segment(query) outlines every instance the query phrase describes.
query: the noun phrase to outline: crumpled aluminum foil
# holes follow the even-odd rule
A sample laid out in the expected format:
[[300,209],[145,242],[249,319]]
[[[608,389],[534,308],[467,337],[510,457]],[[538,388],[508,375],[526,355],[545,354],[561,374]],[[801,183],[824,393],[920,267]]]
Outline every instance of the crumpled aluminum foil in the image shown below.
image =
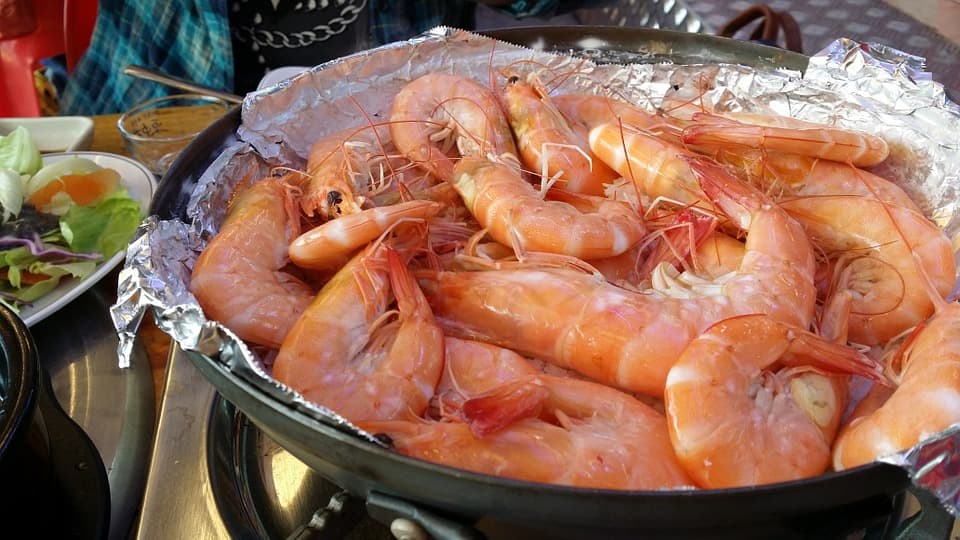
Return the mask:
[[[356,428],[333,411],[313,404],[271,378],[260,359],[228,330],[205,316],[188,288],[190,271],[207,238],[216,233],[233,187],[248,175],[266,175],[273,166],[302,168],[312,142],[358,122],[363,117],[386,119],[392,97],[405,83],[427,72],[454,72],[484,81],[505,70],[522,75],[532,66],[571,74],[561,91],[613,92],[653,111],[666,101],[699,97],[714,110],[772,111],[801,119],[829,123],[880,134],[892,144],[891,157],[876,171],[904,187],[960,248],[960,108],[947,100],[943,88],[923,70],[923,59],[886,47],[840,39],[812,58],[805,74],[784,70],[761,71],[739,65],[597,64],[584,58],[530,50],[458,30],[440,27],[417,38],[358,53],[317,67],[280,84],[246,96],[237,140],[203,174],[189,204],[187,221],[147,218],[129,248],[118,288],[118,299],[111,311],[120,340],[120,366],[126,366],[144,311],[152,308],[155,322],[186,351],[200,354],[229,367],[233,373],[275,399],[328,424],[378,444],[378,440]],[[913,449],[885,460],[907,469],[916,483],[935,492],[955,515],[960,509],[957,463],[960,458],[960,431],[959,427]]]

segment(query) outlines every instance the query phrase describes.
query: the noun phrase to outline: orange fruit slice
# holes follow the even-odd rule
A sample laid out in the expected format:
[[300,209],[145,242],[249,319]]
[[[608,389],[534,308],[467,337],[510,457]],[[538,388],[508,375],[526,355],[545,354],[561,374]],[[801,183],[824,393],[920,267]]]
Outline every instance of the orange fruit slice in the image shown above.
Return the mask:
[[88,206],[97,202],[115,190],[120,180],[120,175],[116,170],[106,168],[83,174],[65,174],[54,179],[35,191],[25,201],[40,210],[50,203],[54,196],[61,191],[67,194],[75,204],[82,206]]

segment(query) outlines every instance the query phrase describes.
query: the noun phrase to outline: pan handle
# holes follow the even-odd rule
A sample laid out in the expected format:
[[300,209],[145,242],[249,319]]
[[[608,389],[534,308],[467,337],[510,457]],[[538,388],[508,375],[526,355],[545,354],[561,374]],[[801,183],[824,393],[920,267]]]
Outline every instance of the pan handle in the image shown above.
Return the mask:
[[909,491],[917,500],[921,509],[914,515],[906,519],[893,533],[891,537],[895,540],[949,540],[956,520],[944,507],[936,495],[923,488],[910,486]]
[[437,515],[431,512],[424,510],[409,502],[377,492],[372,491],[367,494],[366,504],[369,515],[378,521],[389,527],[394,536],[401,540],[428,540],[432,538],[440,540],[486,540],[485,535],[472,527],[463,524]]

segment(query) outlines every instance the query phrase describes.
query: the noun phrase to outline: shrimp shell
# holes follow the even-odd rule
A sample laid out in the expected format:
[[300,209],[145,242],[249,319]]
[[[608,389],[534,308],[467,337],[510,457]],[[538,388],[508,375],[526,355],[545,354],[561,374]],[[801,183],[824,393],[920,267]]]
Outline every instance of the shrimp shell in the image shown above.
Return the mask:
[[312,300],[314,293],[312,288],[283,269],[289,262],[287,246],[299,231],[299,218],[289,182],[293,177],[289,175],[279,179],[265,178],[245,189],[234,199],[218,234],[212,238],[197,260],[192,271],[190,289],[208,317],[219,321],[242,339],[277,349],[290,329]]
[[889,146],[882,138],[862,132],[812,123],[786,117],[740,114],[741,121],[707,113],[698,113],[693,116],[694,124],[683,129],[682,142],[693,145],[714,146],[742,146],[795,153],[806,156],[848,163],[859,166],[877,165],[889,156]]
[[[870,414],[862,410],[854,412],[854,418],[842,430],[833,449],[833,463],[838,470],[850,468],[873,461],[878,458],[908,449],[960,422],[960,304],[955,302],[944,305],[929,321],[918,327],[914,335],[908,341],[901,358],[902,370],[898,377],[899,384],[886,401]],[[890,393],[880,389],[883,394]]]
[[413,162],[438,178],[446,181],[451,178],[456,159],[462,156],[480,156],[508,154],[517,155],[511,131],[497,98],[492,92],[472,79],[453,75],[435,73],[422,76],[409,83],[395,96],[390,113],[390,128],[396,147]]
[[578,134],[570,127],[545,93],[534,86],[512,78],[505,88],[504,95],[508,118],[516,139],[521,158],[526,166],[536,173],[545,173],[548,178],[556,178],[562,182],[565,190],[593,195],[604,195],[604,185],[619,177],[617,173],[591,154],[585,137]]
[[[333,409],[351,421],[382,419],[413,418],[423,414],[439,380],[443,362],[443,336],[419,288],[398,254],[379,240],[353,258],[324,287],[292,328],[281,346],[273,367],[273,374],[276,379],[301,393],[306,399]],[[398,322],[381,328],[377,327],[395,296],[398,303]]]
[[[719,488],[745,486],[807,478],[822,473],[829,464],[830,442],[816,417],[800,406],[790,393],[790,387],[777,380],[771,371],[780,361],[789,366],[807,366],[879,377],[879,366],[850,348],[828,342],[808,332],[778,323],[763,315],[746,315],[718,322],[687,346],[668,375],[664,394],[671,438],[680,462],[702,488]],[[830,400],[834,410],[823,417],[830,418],[843,408],[839,400]]]
[[518,248],[522,251],[539,251],[569,255],[582,258],[593,258],[613,256],[624,252],[641,240],[646,232],[643,222],[630,206],[624,203],[599,197],[554,191],[551,197],[562,200],[544,200],[534,187],[523,180],[518,169],[509,165],[484,159],[465,158],[454,168],[453,181],[454,185],[472,214],[481,225],[489,229],[489,235],[502,244]]

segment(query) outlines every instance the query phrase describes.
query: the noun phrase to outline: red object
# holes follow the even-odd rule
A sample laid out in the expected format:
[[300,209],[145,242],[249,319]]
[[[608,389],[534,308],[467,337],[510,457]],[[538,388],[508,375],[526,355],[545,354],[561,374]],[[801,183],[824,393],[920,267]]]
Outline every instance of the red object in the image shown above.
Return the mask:
[[70,22],[63,27],[67,71],[71,74],[79,59],[88,48],[95,25],[98,11],[98,0],[64,0],[64,20]]
[[34,80],[34,71],[41,67],[40,60],[65,53],[64,40],[64,0],[40,0],[34,2],[36,26],[34,32],[18,37],[0,41],[0,117],[20,116],[27,117],[39,116],[41,112]]

